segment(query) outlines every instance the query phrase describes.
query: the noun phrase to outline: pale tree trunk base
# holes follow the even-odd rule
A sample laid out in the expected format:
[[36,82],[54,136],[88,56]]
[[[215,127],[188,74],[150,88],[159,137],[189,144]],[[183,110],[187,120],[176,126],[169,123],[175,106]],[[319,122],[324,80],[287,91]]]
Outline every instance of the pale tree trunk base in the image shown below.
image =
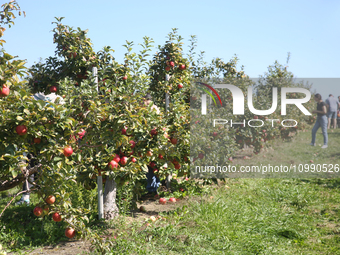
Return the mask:
[[169,191],[171,187],[171,185],[172,173],[168,175],[167,174],[166,181],[166,187]]
[[105,184],[104,197],[104,219],[107,220],[111,220],[119,216],[119,210],[116,203],[116,199],[117,185],[115,181],[111,179],[107,179]]

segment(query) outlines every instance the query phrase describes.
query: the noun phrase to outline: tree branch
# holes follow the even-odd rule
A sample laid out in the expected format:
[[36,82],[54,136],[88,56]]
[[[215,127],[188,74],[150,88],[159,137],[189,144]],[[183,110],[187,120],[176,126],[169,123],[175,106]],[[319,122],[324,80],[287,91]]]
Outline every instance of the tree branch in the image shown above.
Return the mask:
[[79,149],[83,147],[96,148],[101,146],[104,144],[96,145],[92,145],[94,146],[83,144],[79,146],[78,149]]
[[[19,174],[14,178],[10,180],[0,181],[0,191],[3,191],[11,189],[22,183],[25,179],[26,181],[26,175],[22,173],[20,174]],[[29,176],[33,174],[38,172],[38,170],[41,166],[41,164],[39,164],[27,170],[27,176]]]
[[10,202],[8,202],[8,203],[3,210],[0,215],[0,219],[1,218],[4,212],[13,201],[17,196],[23,193],[34,190],[36,189],[28,189],[30,190],[25,190],[18,193],[12,198]]

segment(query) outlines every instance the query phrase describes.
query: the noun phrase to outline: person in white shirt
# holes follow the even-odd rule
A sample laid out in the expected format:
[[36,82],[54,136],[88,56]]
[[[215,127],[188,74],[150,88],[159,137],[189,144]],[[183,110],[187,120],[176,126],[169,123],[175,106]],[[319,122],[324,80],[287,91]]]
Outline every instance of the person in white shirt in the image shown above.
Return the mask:
[[326,106],[327,104],[328,114],[328,129],[330,129],[331,123],[333,124],[333,128],[335,129],[337,124],[337,111],[339,104],[338,100],[331,94],[330,94],[328,98],[325,100]]

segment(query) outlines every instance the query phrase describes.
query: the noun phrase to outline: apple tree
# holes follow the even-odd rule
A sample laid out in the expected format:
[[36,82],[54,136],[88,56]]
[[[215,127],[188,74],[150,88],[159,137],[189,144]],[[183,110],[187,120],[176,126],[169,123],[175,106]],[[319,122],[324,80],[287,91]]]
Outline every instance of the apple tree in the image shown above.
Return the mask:
[[[190,85],[192,78],[188,59],[183,56],[182,42],[183,38],[178,33],[177,29],[174,29],[168,36],[168,40],[164,46],[159,46],[159,50],[155,55],[149,70],[149,74],[151,78],[149,90],[155,103],[164,113],[166,117],[167,136],[170,145],[162,151],[159,161],[165,160],[168,164],[168,170],[162,173],[167,174],[174,172],[178,177],[188,173],[190,146],[189,140],[190,136],[190,119],[189,115],[190,99]],[[169,100],[168,110],[166,109],[166,96]]]
[[[54,40],[57,45],[56,56],[48,58],[45,63],[38,63],[29,70],[28,82],[15,79],[15,75],[24,75],[22,70],[24,62],[15,60],[4,51],[0,69],[7,75],[2,75],[1,79],[10,89],[10,93],[0,99],[1,113],[1,133],[0,162],[2,170],[0,190],[9,189],[21,184],[32,174],[37,174],[30,191],[38,194],[42,201],[37,205],[35,213],[41,215],[41,207],[53,215],[58,222],[60,218],[71,226],[67,231],[67,236],[73,236],[72,228],[79,232],[85,229],[85,224],[89,211],[82,208],[75,208],[72,204],[71,196],[74,183],[83,183],[85,188],[93,188],[89,181],[92,175],[106,175],[104,219],[112,219],[118,215],[118,209],[115,200],[117,186],[122,186],[128,181],[132,182],[145,177],[146,166],[161,153],[160,149],[168,146],[164,119],[161,114],[152,113],[151,106],[145,106],[141,97],[132,95],[136,88],[145,89],[148,76],[143,73],[143,68],[147,69],[146,57],[150,48],[151,39],[145,37],[144,48],[139,54],[131,52],[131,42],[127,44],[128,51],[124,65],[118,64],[111,55],[109,46],[96,54],[92,50],[90,41],[86,36],[86,31],[76,30],[61,24],[59,18],[55,31]],[[63,97],[65,103],[61,104],[60,99],[49,103],[33,99],[32,94],[39,92],[55,92]],[[32,168],[28,168],[26,153],[32,153],[38,165]],[[97,77],[93,77],[90,70],[94,65],[99,69]],[[56,199],[52,204],[46,203],[51,195]]]

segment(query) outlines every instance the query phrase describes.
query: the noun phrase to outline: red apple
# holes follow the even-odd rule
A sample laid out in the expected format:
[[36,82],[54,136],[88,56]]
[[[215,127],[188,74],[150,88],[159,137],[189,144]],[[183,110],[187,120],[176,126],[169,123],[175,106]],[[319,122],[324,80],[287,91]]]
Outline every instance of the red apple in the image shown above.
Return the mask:
[[154,154],[150,151],[147,151],[146,155],[149,157],[150,157]]
[[150,162],[149,166],[152,168],[156,167],[156,166],[155,162],[151,161],[153,162]]
[[174,165],[179,163],[178,162],[175,157],[172,161],[172,162]]
[[125,156],[123,156],[120,160],[120,164],[122,165],[126,165],[128,160],[129,159]]
[[62,221],[62,218],[60,214],[56,212],[57,213],[53,213],[52,216],[52,217],[55,222],[59,222]]
[[126,131],[127,131],[124,127],[122,130],[122,134],[125,135],[126,135]]
[[169,202],[174,203],[176,202],[176,198],[172,197],[170,199],[169,197]]
[[78,132],[77,134],[81,140],[84,136],[85,136],[86,132],[84,129],[81,129],[81,132]]
[[171,67],[174,67],[175,63],[172,61],[170,61],[169,64]]
[[178,84],[178,89],[182,89],[183,88],[183,84],[179,83],[181,84]]
[[164,159],[164,156],[161,154],[159,154],[158,157],[160,159]]
[[166,205],[166,199],[164,198],[160,198],[159,201],[159,203],[164,205],[165,203]]
[[65,157],[68,157],[72,155],[73,154],[73,150],[71,146],[66,146],[63,151],[63,155],[64,153]]
[[118,163],[114,160],[110,161],[108,165],[109,165],[109,166],[113,171],[113,169],[118,167]]
[[34,143],[39,144],[40,144],[41,140],[40,138],[34,138],[33,141]]
[[152,136],[154,136],[158,134],[157,129],[155,128],[150,131],[150,132]]
[[53,204],[54,203],[56,199],[55,200],[55,196],[51,195],[50,195],[45,199],[47,200],[45,200],[47,204]]
[[69,54],[69,58],[71,58],[73,56],[74,59],[77,55],[77,54],[78,53],[74,52]]
[[16,127],[16,131],[18,135],[25,135],[27,132],[27,127],[24,125],[20,125]]
[[112,159],[116,162],[119,163],[120,161],[121,160],[119,155],[117,154],[114,155],[116,156]]
[[133,157],[131,160],[131,162],[135,163],[137,161],[136,158]]
[[76,233],[74,229],[70,227],[66,228],[65,232],[65,236],[69,238],[73,238],[74,237]]
[[171,138],[170,140],[173,145],[176,145],[177,143],[177,138]]
[[123,78],[123,80],[127,80],[127,76],[125,76],[127,75],[123,76],[122,80]]
[[146,210],[145,206],[140,206],[139,210],[142,212],[146,212]]
[[51,93],[53,93],[57,92],[57,87],[55,86],[51,86],[49,89]]
[[43,209],[40,207],[38,206],[34,208],[33,212],[35,216],[40,217],[43,213]]
[[10,91],[9,88],[10,87],[7,87],[4,83],[2,86],[2,90],[0,87],[0,97],[4,97],[8,96]]
[[135,147],[136,143],[135,142],[131,140],[131,141],[128,142],[131,144],[131,148],[133,149]]
[[181,166],[178,162],[177,164],[174,164],[175,169],[178,170],[182,167]]
[[166,71],[170,71],[170,66],[166,66],[165,69]]
[[215,137],[219,134],[217,132],[213,132],[213,136]]
[[183,64],[179,65],[179,67],[180,70],[185,70],[186,68],[187,67]]

